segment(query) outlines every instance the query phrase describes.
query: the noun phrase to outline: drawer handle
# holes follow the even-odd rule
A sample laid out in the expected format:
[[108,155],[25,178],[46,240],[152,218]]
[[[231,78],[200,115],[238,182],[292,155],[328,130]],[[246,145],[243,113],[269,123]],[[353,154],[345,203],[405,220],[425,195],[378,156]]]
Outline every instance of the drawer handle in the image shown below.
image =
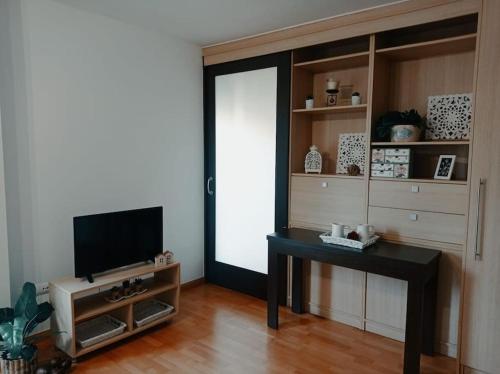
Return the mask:
[[418,219],[418,214],[416,213],[413,213],[409,214],[409,219],[412,221],[417,221]]
[[411,188],[411,192],[414,193],[418,193],[419,191],[419,186],[417,185],[412,185]]
[[476,261],[480,261],[482,256],[481,249],[481,245],[480,245],[482,233],[482,190],[486,183],[486,179],[480,177],[477,193],[477,209],[476,232],[475,242],[474,257]]

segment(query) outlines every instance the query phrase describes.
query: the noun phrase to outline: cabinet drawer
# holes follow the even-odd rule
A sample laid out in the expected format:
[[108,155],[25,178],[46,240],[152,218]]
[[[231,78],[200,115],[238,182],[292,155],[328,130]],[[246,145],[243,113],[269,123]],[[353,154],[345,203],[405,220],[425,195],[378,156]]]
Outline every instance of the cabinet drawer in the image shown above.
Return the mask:
[[409,238],[457,244],[463,244],[465,235],[465,215],[449,214],[407,210],[377,207],[370,206],[368,220],[370,224],[374,225],[376,231],[393,240],[400,240],[403,238]]
[[370,181],[369,203],[371,206],[396,208],[403,209],[416,209],[423,211],[459,214],[465,214],[467,199],[467,186],[463,185],[409,182],[389,181]]
[[366,203],[364,196],[364,181],[360,179],[334,178],[315,176],[292,176],[291,183],[290,220],[293,226],[329,228],[332,222],[341,222],[347,224],[357,224],[365,221],[364,215]]

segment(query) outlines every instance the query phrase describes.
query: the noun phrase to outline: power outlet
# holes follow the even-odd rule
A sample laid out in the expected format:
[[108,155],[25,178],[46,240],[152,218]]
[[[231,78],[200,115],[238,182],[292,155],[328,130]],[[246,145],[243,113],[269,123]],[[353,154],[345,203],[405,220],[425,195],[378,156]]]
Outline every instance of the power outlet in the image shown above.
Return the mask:
[[41,283],[37,283],[35,286],[37,295],[41,295],[48,294],[49,292],[49,287],[48,282],[43,282]]

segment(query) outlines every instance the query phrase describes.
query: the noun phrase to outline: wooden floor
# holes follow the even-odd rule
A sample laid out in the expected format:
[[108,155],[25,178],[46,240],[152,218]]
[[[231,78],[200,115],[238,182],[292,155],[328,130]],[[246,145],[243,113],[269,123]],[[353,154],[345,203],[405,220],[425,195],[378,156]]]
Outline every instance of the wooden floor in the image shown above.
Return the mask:
[[[279,332],[266,327],[266,305],[263,301],[212,285],[202,285],[181,292],[181,314],[171,323],[80,359],[76,365],[73,373],[275,373],[401,373],[403,344],[383,337],[311,315],[295,315],[284,308],[280,311],[281,326]],[[422,373],[454,373],[455,360],[443,356],[429,357],[422,356]]]

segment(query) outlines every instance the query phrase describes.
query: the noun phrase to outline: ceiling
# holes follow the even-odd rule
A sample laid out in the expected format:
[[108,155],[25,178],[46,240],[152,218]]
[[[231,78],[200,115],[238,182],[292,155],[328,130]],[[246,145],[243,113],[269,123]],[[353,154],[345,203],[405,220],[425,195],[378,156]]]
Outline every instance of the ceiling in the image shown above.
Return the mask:
[[395,0],[175,0],[55,0],[81,9],[104,15],[141,27],[177,36],[187,41],[203,46],[218,43],[294,25],[393,2]]

